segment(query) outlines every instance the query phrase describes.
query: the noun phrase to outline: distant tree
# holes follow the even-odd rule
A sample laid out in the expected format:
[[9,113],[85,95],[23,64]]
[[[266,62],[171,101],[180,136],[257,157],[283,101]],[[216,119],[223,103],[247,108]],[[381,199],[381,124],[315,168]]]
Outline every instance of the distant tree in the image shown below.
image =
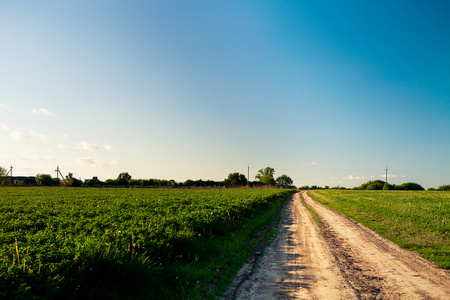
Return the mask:
[[23,181],[19,180],[15,179],[17,180],[14,180],[14,185],[23,185],[26,183]]
[[404,183],[398,186],[398,189],[403,190],[424,190],[424,188],[419,184],[411,182],[406,182],[408,183]]
[[111,179],[107,179],[106,181],[105,179],[105,185],[110,185],[108,186],[113,185],[115,184],[115,180]]
[[184,183],[185,186],[190,187],[194,185],[194,181],[190,179],[187,179]]
[[274,181],[276,181],[276,185],[284,188],[288,188],[292,186],[293,182],[291,178],[288,176],[284,174],[280,176]]
[[388,183],[384,183],[383,188],[383,190],[390,190],[390,187]]
[[64,181],[61,182],[61,184],[69,187],[80,187],[82,185],[82,181],[78,179],[73,177],[73,173],[70,173],[69,171],[69,173],[66,177]]
[[130,179],[128,182],[129,185],[134,186],[140,185],[140,180],[136,179]]
[[233,173],[228,174],[228,178],[224,180],[224,185],[229,186],[234,186],[232,187],[241,186],[245,186],[247,183],[247,179],[244,175],[237,172]]
[[362,184],[359,188],[359,189],[364,190],[382,190],[384,186],[385,182],[380,180],[376,180],[374,181],[369,181],[366,183]]
[[128,184],[131,179],[133,177],[126,172],[123,172],[119,174],[115,182],[116,185],[128,185]]
[[10,185],[11,181],[10,183],[10,178],[6,176],[7,174],[7,172],[5,168],[0,166],[0,184],[3,186]]
[[51,175],[47,174],[37,174],[35,178],[36,182],[37,185],[44,186],[49,186],[53,185],[53,179]]
[[7,173],[5,168],[1,166],[0,167],[0,178],[4,177],[4,175],[5,177]]
[[255,179],[257,179],[262,183],[266,185],[272,185],[272,186],[276,184],[274,177],[275,170],[273,168],[267,167],[266,168],[258,170],[258,174],[255,177]]
[[441,191],[450,191],[450,185],[443,185],[439,187],[438,190]]

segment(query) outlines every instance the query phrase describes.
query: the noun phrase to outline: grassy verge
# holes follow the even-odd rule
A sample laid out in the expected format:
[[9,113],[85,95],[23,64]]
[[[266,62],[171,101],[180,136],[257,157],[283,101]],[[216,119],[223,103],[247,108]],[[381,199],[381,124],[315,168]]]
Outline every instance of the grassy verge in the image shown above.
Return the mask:
[[450,192],[420,191],[353,191],[331,190],[317,190],[309,193],[316,200],[336,210],[361,223],[404,248],[417,252],[426,258],[437,263],[438,267],[450,270]]

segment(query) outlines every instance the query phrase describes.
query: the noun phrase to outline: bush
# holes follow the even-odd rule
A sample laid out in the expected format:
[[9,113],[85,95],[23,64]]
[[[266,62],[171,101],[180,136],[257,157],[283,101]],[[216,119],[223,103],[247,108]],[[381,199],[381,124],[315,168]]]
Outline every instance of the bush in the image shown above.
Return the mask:
[[450,185],[443,185],[439,187],[438,190],[441,191],[450,191]]
[[37,174],[35,180],[36,180],[36,184],[42,186],[49,186],[53,185],[53,179],[51,175],[47,174]]

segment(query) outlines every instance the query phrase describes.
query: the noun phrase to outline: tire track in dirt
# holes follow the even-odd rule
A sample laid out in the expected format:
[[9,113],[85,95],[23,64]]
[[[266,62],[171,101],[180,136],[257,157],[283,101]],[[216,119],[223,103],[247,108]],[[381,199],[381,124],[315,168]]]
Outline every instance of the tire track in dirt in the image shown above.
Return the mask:
[[[403,249],[360,224],[312,199],[306,192],[295,194],[281,212],[281,220],[278,228],[279,233],[273,242],[264,249],[264,253],[257,259],[252,261],[252,273],[240,272],[235,281],[225,295],[225,299],[450,299],[450,272],[435,268],[433,264],[413,252]],[[320,228],[309,210],[316,213],[320,219]]]
[[[357,299],[355,292],[342,276],[336,261],[312,216],[301,201],[300,194],[296,193],[291,199],[281,213],[281,220],[278,228],[279,233],[271,245],[265,248],[262,256],[257,262],[251,275],[239,285],[235,291],[227,291],[226,295],[234,295],[233,299]],[[235,280],[242,281],[238,275]]]
[[384,238],[362,225],[335,211],[319,203],[303,192],[302,196],[306,204],[320,216],[324,234],[332,251],[339,262],[343,274],[358,292],[361,299],[450,299],[450,275],[447,271],[435,268],[433,264],[413,252],[401,248],[394,243]]

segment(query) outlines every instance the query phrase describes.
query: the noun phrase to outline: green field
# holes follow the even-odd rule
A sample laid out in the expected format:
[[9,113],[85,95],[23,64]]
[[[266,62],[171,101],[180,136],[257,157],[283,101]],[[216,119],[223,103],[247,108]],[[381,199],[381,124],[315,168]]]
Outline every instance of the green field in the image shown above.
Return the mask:
[[212,189],[197,190],[155,189],[30,187],[19,188],[5,187],[0,189],[0,298],[33,298],[37,299],[68,298],[98,298],[119,299],[187,297],[191,298],[212,297],[224,289],[251,251],[253,244],[249,242],[272,218],[279,206],[291,192],[279,190],[255,189]]
[[328,190],[318,190],[309,192],[315,199],[332,208],[363,224],[404,248],[418,252],[424,257],[435,262],[440,268],[450,269],[450,192],[422,191],[382,191]]

